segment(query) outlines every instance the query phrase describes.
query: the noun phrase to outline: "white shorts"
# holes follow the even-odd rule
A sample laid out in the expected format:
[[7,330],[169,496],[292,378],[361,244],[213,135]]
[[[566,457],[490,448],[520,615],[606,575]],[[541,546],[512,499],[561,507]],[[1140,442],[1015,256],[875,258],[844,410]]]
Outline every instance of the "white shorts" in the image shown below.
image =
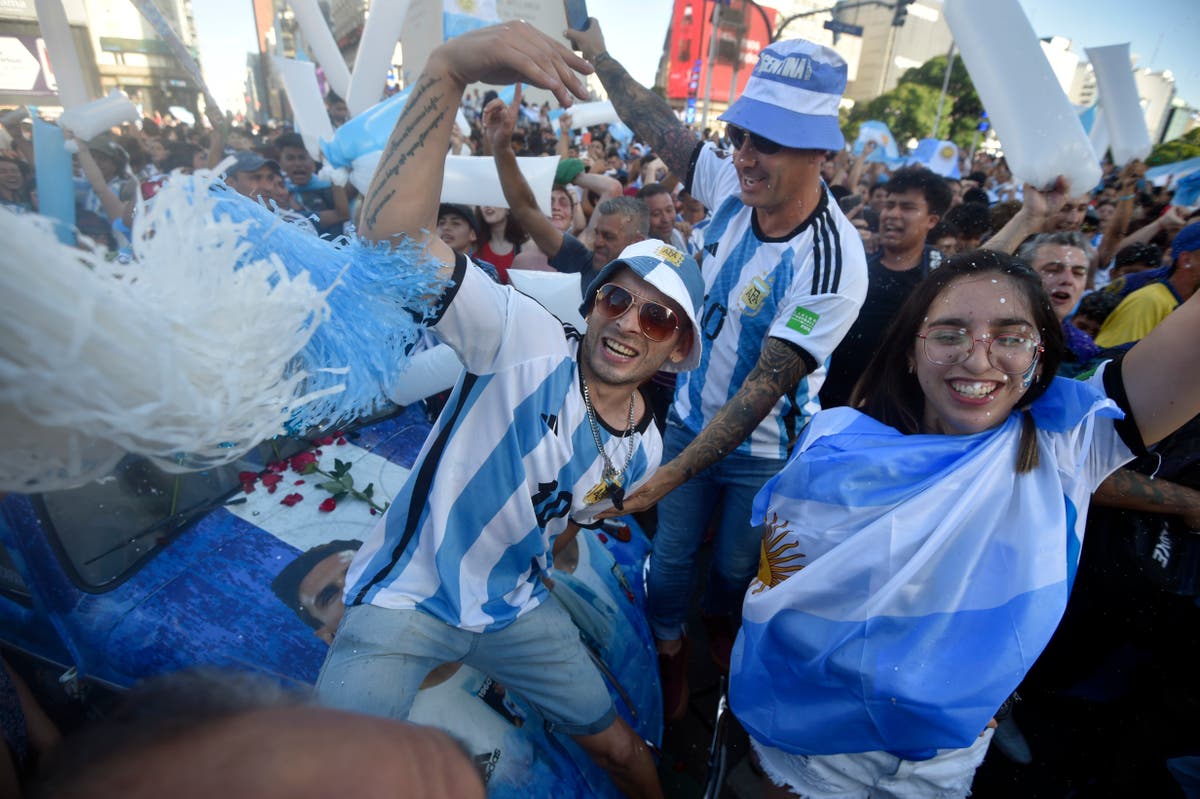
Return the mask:
[[819,756],[796,755],[750,740],[764,771],[775,784],[789,789],[805,799],[944,799],[960,799],[969,795],[974,773],[984,758],[993,733],[992,728],[987,730],[970,748],[940,750],[932,759],[917,761],[905,760],[883,751]]

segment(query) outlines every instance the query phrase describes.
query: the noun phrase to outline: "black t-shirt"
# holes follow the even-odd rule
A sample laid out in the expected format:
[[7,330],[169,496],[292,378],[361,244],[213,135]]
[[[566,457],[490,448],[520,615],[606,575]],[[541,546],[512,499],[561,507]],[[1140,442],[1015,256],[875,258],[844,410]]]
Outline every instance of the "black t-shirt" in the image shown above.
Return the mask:
[[822,409],[846,405],[856,383],[874,354],[894,316],[913,288],[931,271],[940,265],[943,255],[932,247],[925,247],[920,263],[907,270],[897,272],[882,265],[882,249],[868,259],[868,290],[858,317],[832,355],[826,378],[819,394]]
[[580,275],[581,284],[580,289],[582,295],[598,273],[593,267],[593,252],[575,237],[569,233],[563,233],[563,242],[558,252],[548,258],[548,264],[559,272]]

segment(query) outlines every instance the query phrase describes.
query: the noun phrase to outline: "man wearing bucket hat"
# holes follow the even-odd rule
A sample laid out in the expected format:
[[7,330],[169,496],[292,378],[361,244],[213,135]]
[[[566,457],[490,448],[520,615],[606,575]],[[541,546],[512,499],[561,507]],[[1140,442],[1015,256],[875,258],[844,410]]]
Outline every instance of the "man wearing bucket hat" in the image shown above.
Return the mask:
[[402,491],[354,557],[346,576],[343,617],[316,685],[320,700],[339,708],[405,718],[422,679],[438,663],[463,661],[492,676],[539,708],[552,727],[573,737],[629,796],[662,796],[650,751],[614,708],[608,689],[562,605],[550,599],[544,577],[552,575],[553,556],[582,524],[588,524],[647,479],[661,460],[662,442],[639,386],[660,369],[689,370],[699,362],[703,280],[694,259],[662,242],[647,240],[627,246],[592,282],[581,309],[589,324],[585,335],[558,320],[534,300],[486,278],[469,260],[429,233],[436,219],[453,114],[468,83],[524,80],[553,90],[561,103],[586,91],[572,70],[589,71],[586,63],[524,22],[511,22],[457,36],[434,50],[413,88],[414,101],[401,113],[364,202],[360,235],[369,241],[390,242],[402,234],[424,247],[416,256],[401,243],[395,254],[398,270],[414,270],[413,261],[434,259],[445,282],[429,324],[465,366]]
[[778,42],[763,50],[741,97],[720,117],[736,149],[730,154],[698,141],[662,100],[637,82],[607,53],[598,22],[592,18],[586,30],[565,32],[594,68],[622,120],[684,181],[686,190],[715,212],[705,235],[703,347],[699,369],[679,379],[665,437],[665,464],[644,488],[630,496],[627,506],[638,511],[661,500],[649,579],[649,615],[659,646],[666,715],[677,719],[687,708],[685,619],[695,575],[695,555],[713,512],[722,506],[706,597],[702,605],[709,628],[710,651],[719,666],[726,667],[741,598],[758,565],[761,530],[750,526],[751,502],[763,483],[780,469],[799,430],[815,410],[827,359],[856,317],[866,292],[867,272],[861,239],[824,187],[819,173],[827,151],[844,148],[837,110],[846,81],[846,63],[831,49],[800,40]]

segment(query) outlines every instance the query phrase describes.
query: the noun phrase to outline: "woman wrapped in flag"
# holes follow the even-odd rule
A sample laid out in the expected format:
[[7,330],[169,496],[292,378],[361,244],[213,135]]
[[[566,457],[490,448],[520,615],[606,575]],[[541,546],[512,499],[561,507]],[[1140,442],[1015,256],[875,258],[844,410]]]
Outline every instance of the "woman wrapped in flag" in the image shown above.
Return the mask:
[[756,499],[754,523],[765,524],[760,570],[746,597],[743,624],[733,652],[730,700],[772,782],[803,797],[965,797],[990,740],[989,721],[1041,653],[1063,614],[1079,557],[1090,494],[1107,475],[1200,412],[1200,298],[1184,303],[1119,362],[1108,362],[1080,382],[1054,378],[1064,349],[1060,328],[1038,276],[1020,261],[1002,253],[978,251],[948,261],[913,291],[856,390],[853,406],[820,412],[805,430],[788,464]]

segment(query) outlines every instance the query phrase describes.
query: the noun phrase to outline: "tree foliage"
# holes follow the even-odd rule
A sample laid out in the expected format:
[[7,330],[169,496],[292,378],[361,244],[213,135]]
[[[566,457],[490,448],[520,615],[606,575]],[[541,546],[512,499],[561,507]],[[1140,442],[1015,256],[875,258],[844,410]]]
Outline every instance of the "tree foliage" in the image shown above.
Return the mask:
[[[945,56],[937,56],[918,67],[905,71],[896,88],[866,103],[858,103],[850,113],[847,135],[856,136],[859,123],[876,118],[887,123],[898,142],[929,137],[933,131],[947,60]],[[956,59],[951,70],[941,122],[935,136],[939,138],[952,140],[961,147],[969,147],[977,129],[983,107],[965,66],[960,59]]]
[[1200,127],[1185,134],[1181,137],[1155,146],[1147,160],[1147,164],[1151,166],[1172,163],[1200,156]]

